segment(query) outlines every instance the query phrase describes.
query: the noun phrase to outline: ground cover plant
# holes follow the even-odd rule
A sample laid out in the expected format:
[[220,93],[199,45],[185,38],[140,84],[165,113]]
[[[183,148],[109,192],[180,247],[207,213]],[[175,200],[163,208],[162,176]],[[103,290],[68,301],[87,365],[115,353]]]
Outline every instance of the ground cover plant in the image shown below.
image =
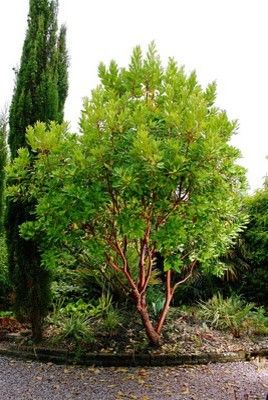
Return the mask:
[[[198,84],[195,72],[188,75],[173,59],[169,59],[167,67],[163,67],[154,45],[151,44],[144,58],[139,47],[135,48],[128,68],[120,69],[114,61],[107,67],[101,64],[99,68],[100,85],[93,91],[90,98],[85,100],[80,122],[80,135],[71,134],[65,125],[39,123],[28,129],[27,140],[32,152],[36,154],[34,165],[30,161],[29,149],[24,148],[19,151],[19,156],[9,168],[9,196],[14,200],[33,200],[37,203],[34,212],[35,220],[21,224],[20,233],[24,239],[38,241],[42,254],[42,264],[47,268],[57,268],[58,264],[75,259],[93,271],[97,271],[119,288],[121,292],[133,302],[140,317],[150,343],[160,345],[161,333],[176,289],[190,278],[197,269],[220,275],[224,269],[218,259],[234,241],[245,221],[241,206],[245,185],[245,171],[236,163],[240,152],[228,143],[236,130],[236,122],[229,120],[225,112],[215,106],[216,88],[214,82],[204,89]],[[147,295],[148,289],[156,278],[160,279],[164,300],[162,304],[150,314]],[[162,262],[162,270],[157,262],[160,255]]]

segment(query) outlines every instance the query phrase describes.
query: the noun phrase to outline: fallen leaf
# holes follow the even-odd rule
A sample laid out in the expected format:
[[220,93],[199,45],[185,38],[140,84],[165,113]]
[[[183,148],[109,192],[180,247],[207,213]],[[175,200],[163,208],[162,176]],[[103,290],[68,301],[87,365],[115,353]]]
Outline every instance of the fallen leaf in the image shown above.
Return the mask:
[[185,384],[181,391],[181,394],[185,394],[186,395],[190,394],[190,391],[188,385]]
[[141,369],[138,371],[138,375],[142,376],[146,376],[147,375],[147,371],[145,369]]
[[120,367],[118,368],[116,368],[117,373],[118,372],[122,372],[124,373],[128,372],[128,368],[124,368]]
[[53,386],[54,389],[59,389],[60,387],[60,385],[56,384],[54,385]]

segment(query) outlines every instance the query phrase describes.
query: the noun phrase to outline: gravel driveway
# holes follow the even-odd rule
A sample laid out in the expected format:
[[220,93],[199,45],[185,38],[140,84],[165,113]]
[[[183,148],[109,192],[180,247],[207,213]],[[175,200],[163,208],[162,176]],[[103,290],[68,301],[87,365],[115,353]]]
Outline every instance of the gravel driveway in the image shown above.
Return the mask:
[[95,368],[55,365],[51,363],[43,364],[38,362],[15,360],[4,357],[0,357],[0,399],[7,400],[11,399],[22,400],[65,400],[69,399],[80,400],[88,399],[97,400],[120,400],[124,399],[141,400],[179,400],[190,399],[195,400],[199,399],[214,400],[248,400],[259,399],[264,400],[268,391],[268,362],[264,359],[249,363],[243,362],[195,366],[162,368],[158,367],[150,368]]

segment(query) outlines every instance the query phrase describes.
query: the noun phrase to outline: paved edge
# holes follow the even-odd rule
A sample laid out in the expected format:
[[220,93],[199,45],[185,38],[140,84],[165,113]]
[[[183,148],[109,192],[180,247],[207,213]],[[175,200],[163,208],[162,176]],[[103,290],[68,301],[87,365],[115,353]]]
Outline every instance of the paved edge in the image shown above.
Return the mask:
[[247,351],[232,352],[228,352],[220,354],[214,353],[194,354],[188,355],[172,354],[168,355],[152,354],[106,354],[102,354],[84,353],[80,351],[75,352],[71,352],[34,346],[18,346],[10,344],[8,348],[1,348],[0,342],[0,355],[19,359],[30,360],[34,360],[44,362],[52,362],[58,364],[73,364],[85,366],[112,367],[138,367],[167,366],[192,365],[214,363],[219,363],[243,361],[248,361],[253,357],[263,357],[268,356],[268,349],[262,349],[258,351],[246,352]]

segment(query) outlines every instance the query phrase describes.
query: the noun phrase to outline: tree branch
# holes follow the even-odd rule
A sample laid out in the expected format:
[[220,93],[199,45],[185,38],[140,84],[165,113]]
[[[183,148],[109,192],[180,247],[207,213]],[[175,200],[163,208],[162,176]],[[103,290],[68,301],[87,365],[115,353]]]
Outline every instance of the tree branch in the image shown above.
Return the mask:
[[155,252],[153,251],[148,251],[148,255],[149,263],[148,269],[144,283],[141,287],[141,291],[140,293],[142,296],[145,292],[149,283],[151,277],[153,264],[153,259],[152,254]]
[[173,290],[174,291],[176,290],[178,286],[184,283],[190,278],[192,277],[193,271],[195,267],[197,264],[197,260],[194,260],[190,265],[190,269],[189,273],[185,276],[185,278],[178,282],[174,285]]
[[145,275],[146,275],[145,271],[146,253],[148,253],[148,248],[149,240],[151,229],[151,223],[149,219],[147,217],[147,226],[144,235],[143,239],[140,240],[140,251],[139,270],[139,288],[142,290],[144,286],[146,278]]
[[117,272],[121,272],[122,273],[124,272],[122,268],[121,268],[112,260],[111,256],[110,256],[106,254],[105,256],[106,258],[107,263]]
[[174,291],[171,285],[171,270],[168,270],[166,273],[166,294],[165,303],[163,307],[155,328],[157,333],[160,334],[161,331],[167,315],[170,305],[171,301],[173,297]]

